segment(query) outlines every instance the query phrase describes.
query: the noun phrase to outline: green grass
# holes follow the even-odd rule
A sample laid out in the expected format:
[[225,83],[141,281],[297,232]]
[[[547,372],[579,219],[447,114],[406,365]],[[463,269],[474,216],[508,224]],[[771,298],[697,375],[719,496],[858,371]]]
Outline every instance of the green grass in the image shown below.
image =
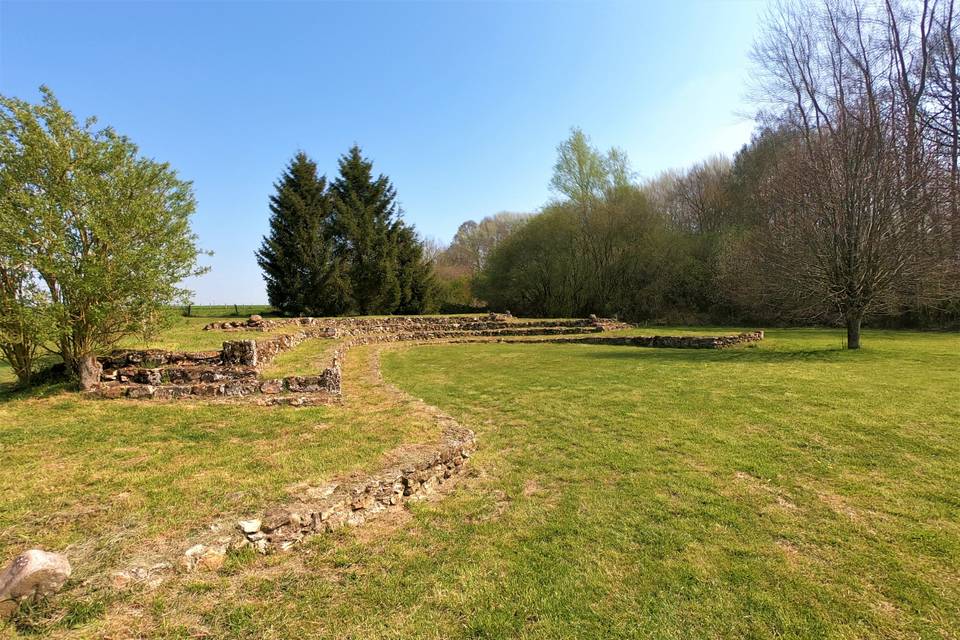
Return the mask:
[[170,350],[201,351],[221,349],[223,341],[231,340],[260,339],[279,334],[296,332],[301,328],[295,325],[282,326],[265,332],[253,331],[235,331],[231,332],[218,330],[202,331],[203,327],[211,322],[230,319],[225,317],[186,317],[174,316],[169,318],[167,326],[157,334],[145,338],[141,336],[131,336],[119,343],[118,348],[128,348],[139,349],[152,348]]
[[335,348],[342,341],[335,339],[318,339],[304,341],[295,347],[276,356],[261,372],[261,378],[276,378],[288,376],[296,376],[319,375],[323,370],[331,366]]
[[[412,505],[408,514],[379,525],[316,540],[296,554],[239,558],[218,574],[195,575],[90,615],[77,602],[75,636],[96,637],[119,631],[153,637],[518,638],[953,638],[960,623],[960,338],[955,334],[867,331],[861,352],[842,351],[839,331],[776,330],[760,345],[721,351],[664,350],[587,345],[474,344],[401,347],[384,354],[386,378],[451,414],[478,433],[480,448],[453,494]],[[375,386],[363,386],[362,350],[347,357],[350,407],[298,411],[83,402],[65,394],[0,403],[0,453],[5,468],[23,470],[3,480],[0,538],[7,552],[38,537],[54,546],[130,527],[161,534],[180,518],[199,523],[207,513],[240,508],[224,499],[232,491],[244,491],[249,504],[279,495],[288,482],[358,465],[411,436],[409,408],[392,404]],[[120,511],[115,517],[85,515],[84,509]],[[330,426],[315,436],[301,434],[319,421]],[[312,357],[304,352],[287,365],[302,366]],[[52,510],[60,516],[45,523],[39,515]],[[115,496],[130,490],[129,508]]]
[[[398,447],[437,439],[440,429],[411,406],[384,392],[371,372],[370,349],[353,350],[345,370],[345,383],[352,394],[370,401],[348,405],[297,409],[243,404],[192,402],[147,402],[86,399],[60,385],[25,391],[7,389],[0,397],[0,465],[11,472],[0,475],[0,558],[8,558],[29,547],[65,551],[75,568],[67,593],[26,613],[17,623],[20,631],[57,632],[66,628],[104,624],[106,605],[121,606],[126,596],[101,591],[96,581],[162,548],[181,549],[190,537],[218,519],[247,517],[263,512],[265,507],[291,500],[290,493],[303,481],[318,482],[355,471],[379,469],[385,454]],[[176,345],[175,334],[167,334],[161,340]],[[0,626],[0,637],[13,630]]]

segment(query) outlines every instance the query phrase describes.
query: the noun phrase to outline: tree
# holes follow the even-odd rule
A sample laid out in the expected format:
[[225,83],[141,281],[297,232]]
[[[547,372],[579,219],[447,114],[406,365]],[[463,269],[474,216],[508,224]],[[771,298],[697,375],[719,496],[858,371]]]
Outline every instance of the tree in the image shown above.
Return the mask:
[[929,78],[929,100],[927,104],[929,115],[924,121],[928,128],[927,137],[932,143],[932,150],[946,169],[943,174],[943,187],[944,218],[942,226],[943,231],[950,236],[952,253],[960,259],[960,18],[957,14],[954,0],[945,0],[931,11],[930,55],[927,67]]
[[[0,265],[20,281],[22,294],[8,295],[18,287],[6,287],[5,301],[28,315],[41,312],[56,329],[53,348],[85,389],[99,382],[99,368],[95,356],[129,334],[143,332],[159,323],[164,307],[187,300],[189,292],[178,286],[184,278],[204,272],[197,267],[198,250],[188,222],[196,207],[190,183],[181,180],[167,164],[140,157],[136,145],[110,128],[96,129],[93,117],[81,124],[59,104],[50,90],[41,86],[42,102],[36,105],[17,99],[0,96],[0,251]],[[8,250],[18,246],[16,255]]]
[[466,267],[472,273],[477,273],[483,269],[489,256],[497,246],[507,238],[526,221],[529,215],[506,212],[502,212],[494,215],[485,217],[479,222],[469,220],[461,224],[441,259],[446,264]]
[[403,222],[401,209],[396,200],[396,191],[388,177],[382,174],[374,178],[372,162],[362,156],[361,149],[355,145],[339,159],[339,176],[330,187],[332,226],[337,254],[342,257],[345,271],[350,281],[351,308],[364,315],[400,312],[421,313],[431,307],[435,288],[428,262],[424,259],[422,244],[412,229]]
[[591,145],[589,137],[579,128],[573,127],[568,138],[557,147],[557,157],[551,182],[551,188],[557,193],[582,206],[588,207],[602,198],[609,190],[629,185],[634,177],[626,153],[619,149],[611,148],[605,155]]
[[436,299],[438,286],[435,279],[432,262],[425,256],[424,245],[410,226],[400,224],[395,227],[394,236],[397,247],[397,276],[400,288],[400,302],[395,312],[401,314],[416,314],[437,311]]
[[275,185],[276,193],[270,197],[270,232],[257,252],[257,260],[264,273],[270,304],[287,315],[337,315],[348,310],[350,303],[350,288],[342,263],[335,251],[326,178],[318,175],[317,166],[304,152],[298,152],[289,164],[281,178]]
[[49,302],[28,266],[18,260],[15,247],[9,251],[4,250],[0,256],[0,353],[11,366],[21,385],[29,384],[35,369],[38,355],[43,345],[53,334],[49,325]]
[[573,201],[552,204],[524,224],[493,251],[478,279],[478,292],[493,308],[508,309],[521,314],[550,317],[586,316],[591,313],[635,319],[648,319],[660,310],[668,284],[674,281],[678,256],[671,252],[671,233],[638,187],[625,187],[608,193],[590,206],[589,216],[584,218],[581,205]]
[[928,55],[929,9],[925,1],[911,30],[900,21],[903,16],[892,3],[825,1],[812,7],[798,2],[781,4],[768,17],[754,52],[767,105],[765,120],[790,133],[794,142],[787,161],[779,164],[767,229],[757,236],[769,285],[802,316],[815,319],[832,310],[844,320],[848,349],[860,348],[860,324],[869,314],[894,308],[907,290],[919,296],[938,296],[942,291],[927,284],[939,279],[945,265],[930,224],[935,202],[934,177],[938,170],[922,146],[923,95]]

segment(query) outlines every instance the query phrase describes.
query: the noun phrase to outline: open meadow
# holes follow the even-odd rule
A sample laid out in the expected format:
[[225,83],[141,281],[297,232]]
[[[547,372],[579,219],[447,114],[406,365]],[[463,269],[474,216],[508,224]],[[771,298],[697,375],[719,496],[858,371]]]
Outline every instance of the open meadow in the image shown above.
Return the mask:
[[0,640],[835,640],[960,640],[960,0],[872,0],[375,2],[0,0]]
[[[297,408],[218,403],[86,399],[60,385],[0,395],[0,462],[13,472],[0,479],[0,549],[5,557],[34,545],[64,550],[76,569],[63,594],[21,611],[1,633],[67,637],[251,638],[255,637],[410,638],[955,637],[960,623],[960,339],[957,334],[867,331],[865,349],[845,352],[837,330],[771,330],[761,343],[722,350],[653,349],[579,344],[495,344],[370,345],[352,349],[345,360],[343,405]],[[478,447],[463,477],[443,491],[358,528],[314,537],[290,551],[264,556],[237,550],[217,570],[175,575],[158,586],[118,589],[103,577],[132,557],[182,543],[213,520],[238,518],[283,499],[299,485],[376,467],[404,446],[435,439],[438,431],[414,397],[436,406],[476,432]],[[271,375],[310,370],[325,354],[323,341],[307,341],[271,363]],[[210,348],[222,332],[198,333],[196,320],[184,319],[159,338],[158,345]]]

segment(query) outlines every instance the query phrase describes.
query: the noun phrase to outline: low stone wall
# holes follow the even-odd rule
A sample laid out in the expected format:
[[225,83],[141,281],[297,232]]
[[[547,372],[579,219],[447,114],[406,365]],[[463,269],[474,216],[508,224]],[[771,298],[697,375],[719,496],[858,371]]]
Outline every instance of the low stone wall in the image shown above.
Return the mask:
[[[438,443],[406,447],[390,456],[397,462],[369,476],[352,475],[317,486],[308,486],[298,492],[291,503],[270,508],[264,512],[239,521],[222,521],[213,523],[180,548],[179,567],[185,571],[218,569],[222,566],[229,550],[251,547],[262,554],[288,550],[308,537],[333,531],[346,526],[358,526],[392,509],[398,509],[407,501],[425,497],[439,490],[462,473],[477,447],[475,434],[438,409],[411,398],[433,420],[441,426],[441,437]],[[112,583],[118,588],[127,588],[134,584],[158,585],[173,568],[173,564],[160,557],[157,563],[133,566],[112,574]],[[375,369],[378,380],[382,381],[378,358]],[[408,394],[388,385],[397,394],[409,398]],[[339,349],[335,366],[339,366]]]
[[332,531],[347,525],[356,526],[377,513],[399,505],[410,498],[432,493],[459,472],[476,447],[474,432],[457,426],[445,432],[441,444],[405,462],[358,481],[335,483],[309,489],[303,501],[271,511],[260,517],[240,522],[238,527],[243,537],[236,546],[251,545],[264,554],[272,548],[284,550],[308,536]]
[[224,342],[221,352],[221,359],[224,364],[236,364],[257,367],[266,364],[279,354],[296,346],[308,339],[331,339],[337,336],[335,329],[327,327],[319,327],[294,333],[284,334],[260,340],[250,340],[228,341]]
[[[96,392],[103,397],[174,399],[188,397],[243,397],[257,394],[268,396],[261,404],[313,404],[339,398],[341,394],[341,362],[348,348],[362,344],[407,341],[426,342],[440,340],[456,342],[485,342],[497,337],[502,342],[529,343],[576,343],[687,349],[716,349],[763,340],[763,331],[747,332],[730,336],[611,336],[589,335],[626,327],[623,323],[593,316],[587,319],[556,321],[545,320],[515,321],[508,317],[492,315],[480,318],[469,316],[367,318],[302,318],[267,321],[253,319],[241,325],[248,328],[274,328],[288,324],[304,325],[303,330],[260,339],[225,341],[221,352],[186,353],[155,350],[116,352],[101,360],[104,365],[101,388]],[[281,353],[309,339],[347,337],[335,351],[331,366],[314,376],[295,376],[264,380],[259,378],[260,368]]]
[[106,356],[97,359],[105,369],[117,369],[130,366],[138,366],[150,368],[165,365],[215,364],[221,362],[221,351],[190,352],[170,351],[154,349],[144,350],[117,350]]
[[334,331],[340,336],[374,333],[459,331],[463,332],[530,329],[541,327],[588,328],[592,327],[600,330],[627,329],[630,325],[614,320],[593,316],[583,319],[549,320],[518,320],[507,314],[488,314],[483,316],[410,316],[314,318],[310,317],[222,322],[214,322],[205,326],[203,330],[242,331],[265,331],[290,326],[324,327]]
[[[524,340],[514,339],[503,339],[498,342],[522,344],[562,343],[567,344],[589,344],[680,349],[718,349],[761,341],[764,337],[763,331],[754,331],[727,336],[593,336],[542,338],[533,338]],[[453,342],[481,342],[477,340],[464,339]]]

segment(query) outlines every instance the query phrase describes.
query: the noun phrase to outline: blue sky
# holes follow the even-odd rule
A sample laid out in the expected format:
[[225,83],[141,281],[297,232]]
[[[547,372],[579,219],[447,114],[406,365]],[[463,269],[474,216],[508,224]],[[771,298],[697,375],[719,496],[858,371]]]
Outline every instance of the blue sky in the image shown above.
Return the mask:
[[199,207],[193,223],[203,248],[214,251],[210,273],[190,283],[197,303],[238,304],[265,302],[264,286],[253,254],[268,226],[267,198],[284,165],[298,149],[306,150],[329,176],[335,174],[337,157],[355,142],[396,185],[407,219],[424,235],[448,241],[461,222],[502,211],[534,211],[551,197],[548,184],[556,146],[574,125],[582,127],[599,147],[622,146],[644,178],[719,152],[732,153],[750,138],[749,106],[744,99],[749,67],[747,58],[762,4],[743,1],[528,3],[115,2],[101,3],[0,0],[0,92],[35,101],[39,84],[49,84],[63,104],[79,116],[95,115],[138,143],[144,154],[170,163],[194,185]]

